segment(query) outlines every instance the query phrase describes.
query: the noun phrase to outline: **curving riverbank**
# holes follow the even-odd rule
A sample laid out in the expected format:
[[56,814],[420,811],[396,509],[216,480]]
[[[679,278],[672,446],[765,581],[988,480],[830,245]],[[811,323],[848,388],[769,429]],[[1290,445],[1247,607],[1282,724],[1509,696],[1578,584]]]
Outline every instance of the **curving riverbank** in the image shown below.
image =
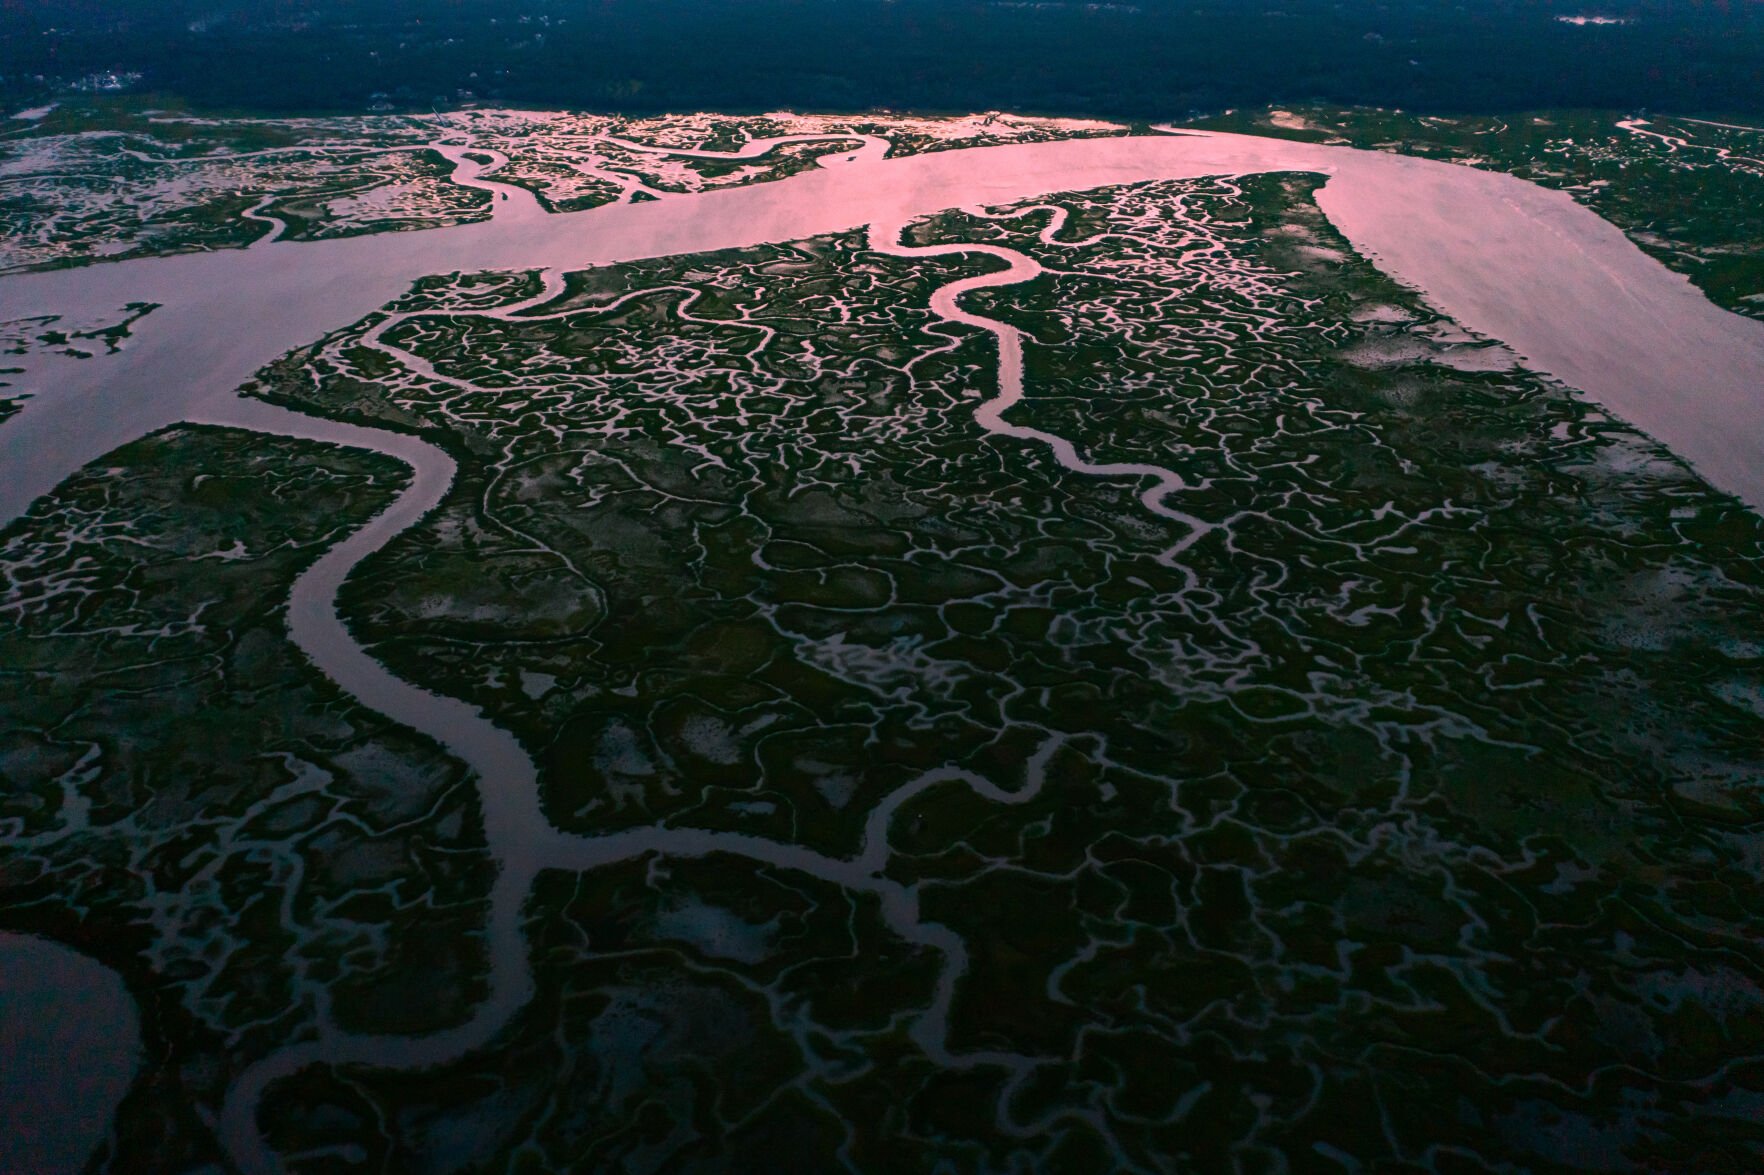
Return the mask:
[[[438,505],[455,477],[456,465],[444,451],[409,435],[312,418],[255,400],[234,399],[204,414],[201,422],[370,449],[397,458],[413,470],[412,481],[386,511],[327,553],[295,581],[288,606],[289,635],[323,673],[364,704],[435,739],[470,767],[477,781],[488,852],[499,868],[486,930],[491,964],[488,996],[465,1023],[436,1033],[413,1036],[351,1034],[326,1026],[318,1038],[285,1048],[253,1064],[231,1087],[218,1124],[221,1138],[234,1163],[247,1172],[274,1172],[281,1166],[258,1128],[257,1110],[271,1085],[313,1064],[412,1069],[444,1065],[490,1043],[531,998],[535,983],[521,921],[526,898],[541,870],[588,871],[647,856],[694,858],[723,853],[875,897],[884,922],[903,941],[930,948],[944,957],[932,1001],[914,1018],[911,1039],[939,1066],[958,1069],[984,1065],[1005,1069],[1015,1090],[1043,1061],[1007,1052],[954,1052],[947,1042],[951,1006],[968,963],[966,946],[958,933],[920,918],[917,887],[888,879],[891,823],[901,807],[929,788],[960,783],[992,803],[1023,804],[1039,795],[1062,739],[1051,732],[1025,763],[1021,787],[1006,792],[981,776],[949,767],[928,771],[893,791],[867,815],[861,852],[843,860],[785,842],[745,834],[659,826],[599,836],[572,835],[556,828],[542,812],[536,764],[513,737],[467,703],[422,689],[391,674],[352,638],[337,612],[336,597],[352,569]],[[949,319],[995,332],[1001,344],[1000,394],[982,406],[976,416],[995,434],[1046,442],[1073,471],[1100,476],[1154,475],[1158,482],[1144,500],[1176,518],[1160,501],[1177,475],[1156,467],[1090,464],[1063,438],[1006,425],[1001,414],[1022,395],[1021,340],[1015,329],[959,309],[958,298],[972,289],[1027,280],[1041,271],[1032,260],[1006,248],[980,248],[1011,263],[1003,272],[949,283],[934,296],[933,310]],[[539,310],[562,291],[556,273],[548,270],[536,296],[480,315],[545,320]],[[966,251],[957,246],[918,250],[891,243],[900,230],[877,229],[873,244],[881,251],[907,257]],[[382,340],[394,317],[371,331],[366,342],[419,369],[422,362]],[[1031,1128],[1011,1121],[1008,1095],[999,1108],[999,1130],[1020,1136]],[[643,289],[599,309],[603,312],[652,290]]]
[[[331,1030],[266,1058],[245,1073],[228,1096],[221,1127],[230,1152],[246,1170],[273,1170],[277,1161],[256,1130],[257,1105],[275,1081],[313,1063],[419,1067],[444,1063],[488,1042],[518,1013],[533,989],[520,917],[530,885],[542,869],[588,870],[651,853],[685,858],[723,852],[877,896],[886,923],[901,939],[934,948],[945,958],[934,1000],[914,1021],[911,1037],[929,1056],[946,1066],[998,1065],[1022,1080],[1035,1062],[1013,1054],[953,1054],[947,1046],[948,1009],[967,962],[961,938],[920,918],[916,891],[885,878],[892,816],[912,795],[943,784],[963,784],[994,803],[1022,802],[1038,793],[1059,743],[1051,734],[1025,766],[1022,786],[1008,793],[977,777],[946,769],[930,771],[894,792],[869,814],[863,851],[845,860],[753,836],[654,827],[602,837],[569,836],[551,826],[540,806],[534,764],[515,741],[468,704],[423,690],[392,675],[355,642],[336,614],[335,595],[353,567],[433,509],[453,482],[453,462],[443,451],[409,436],[315,419],[233,396],[218,373],[250,361],[269,344],[260,337],[218,339],[228,293],[266,315],[275,307],[249,299],[287,290],[286,319],[265,325],[267,333],[284,338],[350,311],[354,321],[390,296],[355,314],[353,308],[418,268],[552,267],[542,294],[525,305],[537,309],[556,291],[557,269],[622,258],[621,251],[696,252],[714,240],[808,236],[828,219],[866,212],[876,250],[907,258],[985,251],[1006,263],[1004,271],[950,283],[933,295],[932,308],[940,317],[989,332],[998,343],[997,394],[978,408],[975,420],[995,435],[1047,445],[1064,468],[1081,474],[1150,480],[1140,498],[1147,508],[1200,530],[1201,524],[1170,509],[1165,498],[1183,482],[1176,471],[1153,465],[1089,463],[1067,439],[1009,423],[1004,414],[1022,396],[1022,336],[1013,328],[961,309],[965,292],[1034,278],[1040,267],[1015,251],[988,246],[903,247],[898,236],[915,208],[930,212],[956,203],[1003,202],[1025,185],[1034,193],[1127,180],[1097,179],[1155,166],[1248,170],[1236,144],[1184,138],[1142,141],[1146,160],[1118,148],[1052,157],[1085,160],[1077,179],[1035,155],[1000,174],[957,156],[1029,151],[1026,147],[949,153],[934,166],[895,171],[895,163],[859,162],[776,184],[674,200],[697,215],[652,216],[652,206],[558,217],[502,216],[488,225],[420,234],[349,252],[275,243],[252,252],[266,267],[249,273],[228,255],[224,269],[249,276],[243,292],[199,289],[189,277],[221,263],[170,258],[154,274],[180,274],[176,291],[191,297],[144,321],[141,338],[123,351],[120,366],[101,358],[63,386],[50,386],[19,416],[37,431],[13,434],[0,425],[0,440],[48,436],[66,444],[32,467],[39,481],[94,440],[69,430],[81,411],[105,407],[128,380],[147,393],[120,406],[118,428],[138,428],[158,414],[373,449],[410,465],[415,477],[391,508],[324,556],[296,581],[288,611],[289,632],[323,672],[366,705],[436,738],[471,766],[477,777],[490,851],[502,869],[492,899],[490,996],[464,1025],[418,1038],[356,1035]],[[1372,161],[1359,179],[1338,171],[1324,194],[1337,224],[1361,223],[1361,235],[1381,243],[1380,264],[1402,277],[1405,267],[1433,278],[1470,316],[1511,314],[1514,297],[1503,295],[1495,269],[1442,274],[1405,208],[1371,204],[1367,175],[1405,175]],[[1592,216],[1570,202],[1506,203],[1504,177],[1442,178],[1422,168],[1422,178],[1443,183],[1432,199],[1448,207],[1460,181],[1498,201],[1483,211],[1509,235],[1495,237],[1500,248],[1567,240],[1585,261],[1607,236],[1576,218]],[[1631,260],[1612,253],[1561,288],[1599,290],[1609,281],[1637,306],[1658,308],[1676,297],[1665,284],[1636,294],[1624,284]],[[101,300],[158,279],[118,265],[108,285],[99,266],[61,284]],[[1582,352],[1591,335],[1534,342],[1561,365],[1581,364],[1599,378],[1605,352]],[[1704,362],[1742,375],[1764,356],[1755,332],[1733,330],[1738,343]],[[319,269],[313,257],[395,262],[391,273],[367,272],[356,290],[347,269]],[[1596,307],[1569,304],[1565,309],[1584,332]],[[57,285],[49,280],[24,287],[30,297],[46,297]],[[1687,330],[1722,333],[1687,310]],[[820,207],[811,194],[848,196],[846,205]],[[1288,160],[1283,144],[1269,150],[1271,160]],[[104,416],[91,431],[104,434],[112,417]],[[217,369],[200,367],[204,355],[217,357]],[[1509,322],[1520,336],[1536,323]],[[562,236],[566,222],[586,239]],[[746,210],[772,219],[739,220]],[[462,245],[457,256],[446,253],[447,241]]]
[[33,359],[16,386],[32,397],[0,429],[0,455],[10,474],[0,489],[0,524],[11,520],[76,469],[113,448],[219,402],[273,358],[362,318],[427,274],[492,269],[568,269],[800,239],[877,223],[898,224],[945,208],[1015,202],[1056,192],[1154,180],[1271,171],[1307,171],[1329,176],[1318,204],[1357,249],[1467,328],[1507,344],[1533,368],[1574,387],[1669,446],[1717,486],[1764,510],[1764,324],[1725,312],[1573,198],[1502,174],[1424,159],[1250,136],[1182,134],[1077,140],[945,151],[896,159],[865,157],[771,182],[558,215],[511,215],[451,228],[175,256],[16,276],[0,280],[0,300],[10,317],[55,313],[104,317],[128,302],[158,302],[120,353],[89,360]]
[[[978,253],[1006,261],[1007,269],[950,283],[933,293],[930,309],[941,318],[992,333],[998,346],[997,393],[975,410],[975,421],[992,435],[1044,444],[1065,470],[1089,476],[1152,481],[1139,497],[1146,510],[1185,526],[1187,535],[1160,558],[1165,564],[1175,565],[1175,557],[1212,529],[1212,524],[1170,506],[1167,499],[1186,485],[1181,473],[1165,467],[1147,463],[1095,463],[1084,458],[1072,440],[1006,420],[1004,415],[1024,397],[1023,333],[1014,326],[961,309],[960,300],[968,292],[1029,281],[1043,273],[1043,266],[1018,251],[991,245],[906,246],[899,242],[906,226],[877,223],[870,227],[869,244],[874,251],[908,259]],[[1023,212],[1052,211],[1052,218],[1040,235],[1044,242],[1055,240],[1069,215],[1064,208],[1037,206]]]

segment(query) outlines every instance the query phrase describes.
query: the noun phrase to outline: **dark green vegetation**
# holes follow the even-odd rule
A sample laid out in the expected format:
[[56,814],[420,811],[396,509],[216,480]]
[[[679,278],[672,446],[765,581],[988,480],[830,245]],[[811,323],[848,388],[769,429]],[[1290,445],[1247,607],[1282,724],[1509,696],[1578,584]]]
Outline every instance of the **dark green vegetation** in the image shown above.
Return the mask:
[[244,247],[271,235],[297,240],[450,225],[487,216],[488,194],[447,182],[453,165],[426,146],[428,139],[396,119],[261,124],[174,114],[133,100],[112,99],[70,104],[0,140],[0,269],[40,267],[208,249]]
[[479,929],[488,879],[474,798],[460,768],[433,747],[341,696],[287,641],[280,612],[295,573],[388,500],[403,471],[391,461],[323,446],[213,429],[177,428],[127,447],[77,476],[0,537],[0,928],[44,934],[80,948],[123,973],[141,1006],[148,1061],[119,1115],[108,1158],[115,1170],[190,1170],[218,1157],[211,1123],[230,1081],[243,1065],[329,1018],[344,1026],[418,1031],[457,1022],[481,997]]
[[1162,463],[1188,483],[1170,499],[1200,530],[1148,514],[1129,483],[1074,476],[1038,445],[982,435],[970,409],[993,390],[990,340],[927,317],[928,291],[963,270],[876,256],[854,236],[594,271],[525,321],[479,314],[496,283],[449,279],[269,372],[262,391],[311,411],[424,430],[462,458],[462,479],[438,514],[363,566],[343,601],[355,630],[400,674],[481,705],[534,751],[551,819],[583,832],[661,823],[735,829],[851,856],[865,810],[925,769],[952,762],[1014,790],[1037,748],[1053,747],[1044,792],[1008,808],[952,784],[925,790],[894,817],[892,877],[916,885],[922,915],[960,933],[969,955],[948,1028],[951,1051],[993,1055],[970,1066],[935,1065],[907,1034],[933,988],[936,960],[891,938],[865,903],[812,879],[739,861],[647,862],[542,881],[528,910],[540,994],[494,1049],[431,1074],[315,1070],[270,1092],[265,1119],[279,1148],[349,1146],[394,1169],[436,1161],[633,1170],[700,1165],[781,1168],[1282,1169],[1398,1162],[1437,1169],[1754,1170],[1764,1149],[1764,927],[1758,911],[1764,731],[1764,525],[1646,439],[1458,332],[1350,253],[1310,203],[1311,177],[1130,188],[1060,199],[1074,216],[1050,245],[1037,242],[1047,210],[1000,222],[952,214],[916,228],[919,241],[997,239],[1064,271],[968,300],[1027,331],[1028,397],[1011,418],[1074,439],[1089,458]]
[[[1373,0],[1291,0],[1269,5],[1227,0],[654,0],[296,0],[13,0],[0,10],[0,98],[24,103],[101,71],[140,73],[140,84],[211,106],[266,112],[362,110],[375,100],[421,110],[473,96],[506,103],[624,111],[817,109],[1014,110],[1161,118],[1190,111],[1305,100],[1483,112],[1558,106],[1764,112],[1764,10],[1752,0],[1719,3],[1649,0],[1587,6],[1576,0],[1378,3]],[[1554,18],[1590,12],[1629,18],[1628,26],[1575,27]]]
[[[1026,331],[1027,397],[1009,419],[1071,439],[1088,459],[1155,463],[1181,473],[1180,523],[1147,512],[1132,481],[1083,479],[1033,443],[986,436],[971,412],[994,388],[992,340],[929,316],[931,291],[994,261],[877,256],[858,234],[577,273],[551,305],[507,312],[544,288],[533,274],[452,274],[270,368],[257,391],[311,412],[424,432],[461,460],[449,501],[345,585],[345,617],[408,680],[476,703],[533,751],[548,817],[573,832],[712,827],[851,858],[875,806],[928,771],[954,764],[1012,793],[1045,765],[1046,788],[1013,806],[949,780],[916,792],[890,823],[887,873],[964,946],[943,1058],[924,1021],[950,957],[900,939],[871,895],[732,853],[543,874],[524,910],[538,991],[490,1048],[426,1073],[312,1067],[268,1091],[261,1125],[294,1169],[1051,1169],[1619,1169],[1749,1171],[1764,1165],[1764,856],[1764,525],[1644,438],[1466,336],[1354,257],[1311,203],[1317,177],[1273,176],[1071,194],[1054,209],[945,214],[912,228],[911,243],[995,242],[1036,256],[1051,273],[965,302]],[[107,1154],[116,1169],[186,1169],[216,1157],[210,1118],[241,1067],[333,1021],[345,1030],[418,1033],[462,1022],[485,994],[480,931],[490,874],[467,781],[443,753],[342,697],[286,643],[280,607],[298,570],[388,501],[402,474],[378,457],[252,435],[187,427],[138,443],[89,469],[0,539],[0,925],[69,941],[126,974],[144,1009],[150,1057]],[[22,237],[62,215],[71,241],[165,250],[202,242],[156,231],[194,214],[218,244],[259,232],[228,184],[313,233],[388,226],[382,205],[339,212],[343,191],[415,185],[417,217],[444,219],[466,206],[420,151],[440,121],[149,122],[133,102],[128,145],[90,135],[105,105],[68,107],[9,143],[37,169],[5,193]],[[1209,123],[1478,161],[1571,190],[1737,311],[1763,311],[1758,134],[1672,118],[1625,127],[1597,114],[1466,120],[1314,109]],[[454,128],[560,202],[612,198],[581,170],[614,120],[486,115]],[[127,336],[137,305],[103,322],[7,322],[4,350],[106,350]],[[725,147],[783,125],[703,116],[643,128]],[[643,158],[642,181],[683,192],[720,168]],[[55,164],[79,158],[116,181],[58,194]],[[928,127],[902,149],[949,146]]]
[[[867,258],[859,269],[850,239],[619,267],[580,275],[558,310],[653,288],[613,313],[532,324],[478,317],[413,317],[385,332],[388,344],[416,348],[446,376],[476,381],[478,389],[398,387],[396,358],[334,338],[318,349],[344,363],[315,398],[304,353],[271,370],[270,389],[304,409],[429,430],[442,418],[457,426],[435,436],[465,460],[457,491],[395,560],[376,560],[345,587],[350,601],[396,622],[360,633],[395,670],[459,696],[496,698],[492,711],[547,760],[550,816],[568,828],[647,824],[665,812],[696,811],[695,821],[801,839],[847,854],[868,807],[917,771],[942,762],[950,734],[981,735],[971,721],[919,734],[918,692],[939,675],[937,654],[920,646],[947,632],[936,617],[944,603],[1001,586],[1000,571],[1032,584],[1065,543],[1052,537],[987,572],[945,566],[945,549],[910,537],[922,529],[989,546],[1018,539],[948,507],[943,484],[984,484],[1001,455],[976,445],[972,427],[934,429],[988,384],[986,348],[973,339],[959,348],[927,326],[929,292],[963,269]],[[905,693],[894,764],[865,775],[868,692],[821,669],[875,657],[872,686]],[[705,788],[707,782],[747,783],[754,743],[795,798],[760,797],[763,817],[745,787]],[[876,485],[871,475],[895,443],[924,443],[916,465]],[[899,591],[912,606],[865,621],[860,612]],[[439,279],[433,291],[447,304],[471,292]],[[946,348],[906,376],[898,367],[939,346]]]

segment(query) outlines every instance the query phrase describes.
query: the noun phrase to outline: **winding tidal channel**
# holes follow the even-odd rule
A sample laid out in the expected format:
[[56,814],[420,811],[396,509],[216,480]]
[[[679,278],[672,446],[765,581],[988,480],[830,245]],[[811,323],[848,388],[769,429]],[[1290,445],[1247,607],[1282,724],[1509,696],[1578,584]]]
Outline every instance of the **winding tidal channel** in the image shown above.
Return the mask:
[[[522,305],[485,312],[501,318],[540,307],[561,291],[561,274],[598,265],[780,242],[868,226],[873,250],[905,258],[985,252],[1007,268],[945,285],[930,302],[936,316],[992,333],[999,349],[996,395],[976,409],[976,423],[997,436],[1046,446],[1067,471],[1139,481],[1145,508],[1189,525],[1190,537],[1164,556],[1173,564],[1206,526],[1167,504],[1181,472],[1152,465],[1089,463],[1073,442],[1005,419],[1023,393],[1022,337],[1014,328],[961,309],[964,293],[1033,279],[1042,269],[1024,254],[993,245],[902,246],[902,232],[914,218],[950,208],[1001,205],[1053,193],[1156,180],[1280,171],[1327,174],[1319,205],[1355,248],[1466,328],[1509,345],[1529,366],[1577,389],[1669,446],[1717,487],[1764,511],[1764,324],[1724,312],[1571,197],[1494,172],[1394,155],[1247,136],[1169,134],[966,149],[889,160],[881,140],[850,139],[856,149],[788,180],[550,216],[525,191],[490,180],[501,160],[449,146],[456,181],[491,192],[493,219],[466,226],[132,261],[0,279],[3,316],[106,314],[134,301],[158,303],[118,354],[80,361],[42,355],[20,381],[32,397],[0,429],[0,526],[84,465],[125,443],[182,420],[368,448],[408,464],[415,477],[388,510],[328,552],[295,582],[287,613],[291,637],[326,675],[365,705],[434,738],[470,766],[477,780],[489,853],[500,865],[488,930],[493,963],[488,997],[465,1024],[430,1036],[370,1036],[329,1029],[259,1061],[230,1090],[219,1127],[230,1155],[245,1171],[276,1171],[280,1162],[259,1131],[256,1110],[271,1084],[317,1062],[412,1068],[439,1065],[487,1044],[529,999],[534,985],[520,919],[531,884],[542,870],[589,870],[648,854],[680,858],[726,853],[876,896],[891,931],[944,957],[934,1000],[917,1016],[912,1039],[945,1067],[1000,1066],[1023,1082],[1034,1063],[1015,1054],[951,1053],[947,1043],[948,1010],[968,959],[960,936],[920,917],[916,890],[886,877],[893,813],[924,789],[956,783],[995,803],[1022,803],[1039,792],[1057,737],[1033,754],[1015,791],[951,768],[932,770],[900,788],[868,814],[861,853],[845,860],[747,834],[655,827],[591,837],[560,832],[541,811],[535,763],[514,738],[467,704],[398,679],[355,642],[336,612],[337,592],[356,565],[436,507],[457,472],[447,453],[412,436],[313,418],[236,395],[236,389],[282,353],[360,320],[430,273],[544,269],[542,293]],[[999,1129],[1017,1134],[1033,1127],[1008,1120],[1010,1097],[1001,1098]],[[789,138],[746,144],[738,157],[756,157]],[[1052,241],[1065,221],[1058,208],[1042,239]]]

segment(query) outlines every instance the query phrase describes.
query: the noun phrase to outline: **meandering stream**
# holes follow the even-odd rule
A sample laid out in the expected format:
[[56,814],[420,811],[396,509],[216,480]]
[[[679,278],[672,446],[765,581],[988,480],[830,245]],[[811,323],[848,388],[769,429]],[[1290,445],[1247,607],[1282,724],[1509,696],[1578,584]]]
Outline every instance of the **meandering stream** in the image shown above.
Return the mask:
[[[886,878],[891,818],[903,803],[931,786],[964,785],[994,803],[1020,803],[1037,794],[1059,740],[1049,734],[1013,792],[957,769],[933,769],[897,790],[868,815],[863,851],[845,860],[747,834],[655,827],[592,837],[564,834],[544,817],[534,762],[513,737],[469,705],[398,679],[354,641],[336,612],[336,594],[352,569],[440,503],[456,475],[447,453],[411,436],[304,416],[234,394],[267,361],[381,308],[431,272],[547,269],[540,294],[519,306],[481,312],[502,318],[555,297],[561,272],[621,261],[792,240],[869,225],[872,249],[905,258],[983,251],[1007,263],[1004,270],[947,284],[932,297],[934,314],[991,333],[998,344],[997,394],[976,409],[976,422],[996,435],[1044,445],[1072,473],[1143,480],[1143,506],[1189,526],[1191,543],[1206,527],[1168,504],[1181,472],[1152,465],[1090,463],[1072,440],[1011,423],[1005,414],[1023,395],[1022,340],[1016,329],[961,308],[965,292],[1032,279],[1041,268],[1022,253],[992,245],[903,246],[900,235],[912,218],[952,207],[1002,204],[1049,193],[1152,180],[1269,171],[1325,172],[1321,208],[1358,249],[1466,327],[1509,344],[1531,367],[1559,377],[1674,448],[1715,484],[1764,509],[1764,325],[1723,311],[1571,198],[1492,172],[1392,155],[1245,136],[1174,135],[978,148],[889,160],[874,141],[790,180],[550,216],[528,194],[486,178],[502,160],[448,143],[457,181],[492,192],[493,219],[456,228],[309,243],[268,240],[249,250],[136,261],[0,279],[4,315],[107,312],[130,302],[160,302],[118,354],[85,360],[39,356],[22,382],[34,397],[0,428],[0,523],[9,522],[89,460],[168,424],[190,420],[372,449],[408,464],[415,477],[387,510],[327,553],[295,582],[287,611],[290,636],[326,675],[365,705],[439,740],[475,772],[489,851],[501,869],[492,897],[490,994],[464,1025],[425,1036],[354,1035],[331,1028],[259,1061],[230,1090],[219,1127],[230,1155],[246,1171],[275,1171],[279,1162],[258,1131],[257,1108],[272,1083],[314,1062],[411,1067],[441,1065],[489,1042],[527,1002],[534,987],[520,917],[532,883],[541,870],[588,870],[651,853],[680,857],[728,853],[875,896],[893,933],[942,953],[941,980],[911,1033],[926,1054],[944,1066],[1001,1065],[1021,1083],[1036,1062],[1013,1054],[956,1054],[947,1047],[948,1009],[968,960],[961,937],[920,917],[916,889]],[[755,157],[792,138],[746,144],[734,157]],[[1001,1100],[999,1128],[1016,1132],[1008,1096]],[[1044,237],[1057,233],[1065,215],[1058,210]]]

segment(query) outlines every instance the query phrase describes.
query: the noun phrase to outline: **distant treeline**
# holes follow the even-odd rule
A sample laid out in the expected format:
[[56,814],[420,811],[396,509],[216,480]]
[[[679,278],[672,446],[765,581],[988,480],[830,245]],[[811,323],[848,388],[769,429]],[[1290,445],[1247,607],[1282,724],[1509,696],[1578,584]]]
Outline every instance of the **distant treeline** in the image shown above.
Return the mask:
[[[4,0],[0,5],[0,92],[10,104],[34,101],[104,71],[142,75],[134,87],[178,95],[194,105],[257,112],[356,112],[377,103],[407,110],[477,100],[638,113],[674,110],[1010,110],[1156,119],[1237,106],[1307,101],[1459,112],[1569,107],[1764,114],[1764,1],[1577,0],[1341,0],[387,0]],[[1615,17],[1626,23],[1570,24],[1559,16]]]

